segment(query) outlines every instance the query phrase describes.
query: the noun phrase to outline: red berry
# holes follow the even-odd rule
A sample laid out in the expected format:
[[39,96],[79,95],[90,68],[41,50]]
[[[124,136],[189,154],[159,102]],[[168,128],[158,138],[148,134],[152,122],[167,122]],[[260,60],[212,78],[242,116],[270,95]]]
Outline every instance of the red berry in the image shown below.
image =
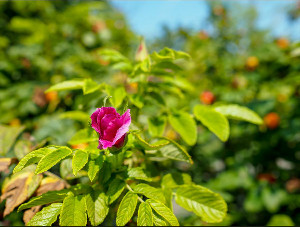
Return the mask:
[[270,129],[274,129],[278,127],[280,122],[280,118],[278,114],[273,112],[269,113],[264,117],[264,119],[265,125]]
[[209,91],[205,91],[201,93],[200,98],[201,102],[204,104],[208,105],[212,104],[215,100],[215,97],[213,93]]

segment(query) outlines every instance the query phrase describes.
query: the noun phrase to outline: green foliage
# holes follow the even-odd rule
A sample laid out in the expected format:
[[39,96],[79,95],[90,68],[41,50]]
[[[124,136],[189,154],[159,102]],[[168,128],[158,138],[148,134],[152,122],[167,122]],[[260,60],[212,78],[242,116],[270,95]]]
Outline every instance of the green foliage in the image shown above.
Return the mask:
[[12,145],[15,141],[18,136],[24,129],[24,127],[7,127],[0,125],[0,154],[3,156],[9,151]]
[[196,143],[197,139],[197,129],[196,124],[194,120],[188,113],[184,112],[179,112],[171,115],[169,115],[168,119],[171,125],[182,137],[185,142],[190,145],[194,145]]
[[97,226],[101,224],[103,222],[109,211],[108,202],[108,197],[102,192],[98,190],[93,190],[93,191],[85,196],[87,212],[89,219],[90,223],[91,221],[92,226]]
[[152,208],[160,215],[165,219],[166,219],[171,226],[179,226],[178,220],[177,219],[171,210],[166,206],[162,203],[152,199],[149,199],[145,202],[149,203]]
[[[160,226],[197,225],[263,225],[269,221],[269,225],[291,225],[300,221],[297,213],[299,184],[298,178],[299,140],[299,45],[294,43],[283,49],[263,32],[255,29],[251,23],[252,15],[244,14],[240,23],[236,23],[229,11],[230,7],[210,5],[211,14],[208,20],[215,34],[195,34],[183,28],[176,34],[166,33],[167,43],[160,39],[156,48],[147,47],[142,38],[134,60],[134,52],[137,45],[136,38],[127,27],[122,15],[111,7],[108,2],[98,2],[42,1],[35,4],[24,1],[13,1],[0,3],[0,14],[8,11],[1,20],[0,53],[0,123],[0,164],[2,193],[0,201],[5,201],[4,220],[13,221],[8,225],[18,225],[13,220],[14,215],[20,216],[24,213],[24,221],[29,225],[53,225],[59,217],[59,225],[116,225]],[[122,146],[105,149],[97,149],[99,136],[104,136],[102,132],[97,134],[91,126],[91,113],[103,106],[114,106],[120,115],[130,108],[131,118],[130,129]],[[277,112],[280,119],[272,129],[261,118],[270,112]],[[247,64],[249,56],[255,56],[258,62],[255,67]],[[25,216],[34,209],[41,210],[27,221]],[[174,37],[176,41],[174,50],[168,47]],[[203,91],[209,91],[208,96],[203,98]],[[252,28],[241,32],[240,27]],[[20,214],[12,211],[17,207]]]
[[64,81],[53,86],[48,89],[47,90],[46,92],[54,91],[58,91],[71,90],[82,89],[84,85],[85,82],[81,80],[71,80],[69,81]]
[[62,207],[62,203],[52,203],[52,204],[42,209],[42,210],[35,214],[35,215],[27,224],[27,226],[50,226],[56,221],[58,216],[60,213]]
[[286,215],[280,214],[275,214],[277,215],[273,215],[267,224],[267,226],[294,226],[294,224],[290,217]]
[[167,139],[170,143],[167,145],[159,149],[161,150],[163,156],[168,158],[170,159],[187,162],[189,163],[193,163],[193,162],[190,156],[184,148],[173,140],[166,138],[163,139]]
[[69,193],[69,194],[64,200],[61,208],[60,217],[60,225],[63,226],[85,226],[87,223],[86,208],[86,204],[85,197],[82,195],[75,196],[71,193]]
[[113,203],[119,197],[123,191],[125,187],[125,182],[121,180],[116,178],[110,184],[108,189],[107,194],[109,198],[109,204]]
[[247,121],[254,124],[259,124],[259,125],[263,123],[262,119],[254,112],[251,110],[245,107],[243,107],[236,105],[221,105],[214,108],[217,112],[219,112],[228,118],[232,119],[239,120]]
[[109,99],[111,103],[115,108],[119,107],[122,103],[124,99],[126,96],[126,92],[124,88],[125,87],[113,88],[107,85],[106,90],[108,95],[112,97]]
[[97,141],[98,139],[95,132],[91,131],[91,130],[86,128],[79,131],[74,135],[68,143],[72,145],[76,145],[77,144],[90,142]]
[[175,198],[177,203],[181,206],[185,208],[186,210],[191,211],[202,218],[202,220],[208,223],[217,223],[222,221],[226,215],[227,211],[227,206],[225,202],[221,196],[203,187],[199,186],[190,185],[188,186],[181,186],[177,189]]
[[225,141],[228,139],[230,131],[229,130],[229,124],[227,119],[221,114],[210,107],[205,106],[201,105],[197,105],[194,109],[194,114],[197,119],[205,126],[223,141]]
[[164,117],[150,117],[152,118],[148,118],[149,133],[154,137],[157,136],[162,136],[166,126],[166,118]]
[[37,174],[42,173],[48,170],[53,166],[63,159],[72,154],[72,150],[66,147],[60,147],[56,149],[55,149],[41,158],[41,159],[38,163],[35,173]]
[[136,138],[138,143],[145,149],[148,150],[156,150],[165,146],[169,144],[169,141],[163,141],[165,140],[157,142],[156,143],[152,145],[147,142],[143,139],[141,137],[139,134],[133,133],[133,134]]
[[78,171],[82,169],[86,164],[88,161],[89,156],[87,152],[80,150],[76,150],[72,160],[72,165],[73,173],[76,177]]
[[149,204],[144,202],[142,203],[141,203],[139,207],[138,214],[137,225],[140,226],[153,226],[153,217],[152,210]]
[[21,205],[18,209],[18,211],[19,211],[30,208],[36,206],[59,202],[64,200],[64,199],[67,195],[68,191],[66,190],[62,190],[64,191],[51,191],[41,195],[33,198],[28,202]]
[[93,181],[97,174],[99,172],[103,165],[103,155],[100,155],[90,154],[89,159],[87,165],[88,172],[88,176],[91,182],[92,181]]
[[150,199],[154,199],[159,201],[163,203],[166,203],[165,198],[163,193],[162,190],[158,189],[143,183],[137,185],[133,188],[135,193],[141,194],[145,196]]
[[118,209],[116,221],[117,226],[123,226],[129,222],[129,221],[132,217],[136,208],[137,203],[138,199],[138,196],[130,191],[123,197],[123,198]]

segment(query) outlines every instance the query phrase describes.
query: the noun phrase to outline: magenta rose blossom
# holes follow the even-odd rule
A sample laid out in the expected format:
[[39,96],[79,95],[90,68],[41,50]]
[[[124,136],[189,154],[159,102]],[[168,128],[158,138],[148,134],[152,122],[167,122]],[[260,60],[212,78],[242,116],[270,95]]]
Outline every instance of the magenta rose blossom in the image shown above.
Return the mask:
[[99,144],[98,149],[104,149],[112,147],[116,147],[119,148],[123,146],[125,140],[126,134],[129,130],[129,126],[131,122],[130,108],[122,116],[118,113],[117,113],[115,108],[111,107],[101,107],[96,110],[91,116],[91,121],[92,121],[91,125],[99,134]]

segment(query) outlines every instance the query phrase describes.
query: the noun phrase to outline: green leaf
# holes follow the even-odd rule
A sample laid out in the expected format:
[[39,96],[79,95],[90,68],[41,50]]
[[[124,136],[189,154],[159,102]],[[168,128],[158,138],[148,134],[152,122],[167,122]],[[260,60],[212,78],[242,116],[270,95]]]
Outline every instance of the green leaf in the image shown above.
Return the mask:
[[64,199],[60,215],[60,226],[86,226],[87,222],[86,209],[86,204],[85,197],[82,195],[75,196],[71,193],[69,193],[69,195]]
[[149,204],[144,202],[140,204],[138,212],[137,226],[153,226],[153,217],[152,210]]
[[22,158],[18,164],[14,169],[13,172],[14,174],[20,171],[26,167],[32,164],[39,162],[41,158],[42,158],[49,153],[57,149],[54,147],[44,147],[46,148],[41,148],[37,150],[35,150],[29,153]]
[[144,106],[144,100],[143,96],[142,96],[138,94],[133,94],[129,96],[129,98],[132,103],[132,104],[136,106],[140,109]]
[[107,194],[109,197],[109,204],[111,204],[120,196],[124,189],[126,185],[124,181],[117,178],[115,178],[109,185],[108,192],[107,190]]
[[161,184],[163,188],[176,188],[180,186],[181,185],[191,185],[192,183],[192,181],[191,176],[185,173],[170,173],[163,176]]
[[82,80],[70,80],[68,81],[64,81],[60,83],[56,84],[52,86],[48,89],[47,88],[46,93],[52,91],[56,91],[71,90],[82,89],[84,85],[84,81]]
[[173,210],[173,206],[172,202],[173,198],[173,192],[171,188],[167,188],[165,186],[162,190],[164,196],[166,201],[165,204],[172,212]]
[[165,48],[158,52],[153,52],[151,55],[151,57],[155,59],[156,61],[163,60],[173,60],[182,58],[185,59],[189,59],[190,57],[190,55],[184,52],[180,51],[176,51],[171,49],[167,47],[165,47]]
[[164,217],[162,217],[155,212],[153,212],[153,221],[155,226],[168,226],[168,223],[162,218]]
[[102,154],[98,155],[94,154],[90,154],[90,156],[87,167],[88,169],[88,176],[91,182],[92,181],[93,181],[99,171],[103,166],[104,159]]
[[43,194],[39,196],[35,197],[31,199],[26,203],[22,204],[18,209],[18,212],[35,206],[43,205],[52,203],[59,202],[63,201],[69,191],[70,190],[64,189],[63,190],[57,191],[50,191]]
[[227,211],[227,205],[222,197],[218,194],[213,192],[208,189],[201,186],[195,185],[190,185],[186,186],[181,186],[177,189],[175,199],[177,204],[178,204],[187,210],[193,212],[198,216],[204,221],[208,223],[216,223],[220,222],[225,218]]
[[262,201],[265,206],[265,207],[270,213],[274,213],[278,211],[285,200],[286,202],[287,192],[283,190],[278,190],[274,191],[270,189],[272,188],[265,187],[262,191],[262,195],[261,197]]
[[43,194],[39,196],[35,197],[31,199],[26,203],[22,204],[18,209],[18,212],[22,210],[30,208],[36,206],[43,205],[51,203],[59,202],[63,201],[70,191],[74,193],[76,195],[80,194],[87,193],[90,191],[90,186],[81,184],[76,184],[78,185],[73,186],[68,189],[64,189],[59,191],[50,191]]
[[123,226],[129,222],[129,221],[132,217],[136,208],[138,197],[137,195],[130,191],[123,197],[123,198],[118,209],[117,214],[116,222],[117,226]]
[[84,80],[83,89],[83,94],[86,95],[94,92],[98,90],[101,86],[102,85],[100,85],[91,79],[86,79]]
[[104,48],[106,49],[102,49],[98,51],[99,55],[101,55],[101,58],[103,58],[103,60],[108,60],[113,62],[117,62],[129,60],[119,52],[113,49]]
[[194,114],[197,119],[201,121],[201,123],[205,126],[219,138],[224,142],[228,139],[230,131],[229,128],[229,124],[227,118],[223,115],[212,108],[207,106],[201,105],[196,105],[194,109]]
[[106,195],[102,192],[98,190],[95,190],[85,196],[86,200],[86,204],[88,216],[90,221],[93,226],[97,226],[101,224],[103,222],[109,211],[108,203],[108,199]]
[[166,123],[166,118],[164,117],[150,117],[152,118],[148,118],[148,122],[149,132],[152,137],[161,136],[163,135],[165,129]]
[[98,137],[95,131],[90,129],[91,128],[84,128],[86,129],[79,130],[71,139],[68,143],[71,145],[74,145],[83,143],[87,143],[91,142],[98,141]]
[[58,116],[63,119],[65,119],[66,118],[80,121],[86,123],[84,122],[88,122],[90,119],[90,115],[84,112],[80,111],[69,111],[62,113]]
[[176,217],[170,209],[162,203],[152,199],[148,199],[146,202],[150,204],[153,209],[160,215],[168,221],[171,225],[172,226],[179,226],[179,225],[178,221]]
[[171,125],[174,129],[174,130],[180,134],[182,138],[187,144],[191,146],[195,144],[197,140],[197,128],[195,120],[187,113],[182,111],[168,116],[168,119]]
[[277,215],[273,215],[267,224],[267,226],[292,226],[296,225],[294,223],[290,217],[284,214],[275,214]]
[[147,184],[142,183],[137,185],[136,185],[133,189],[135,193],[142,194],[148,198],[150,199],[154,199],[163,202],[161,203],[165,203],[166,201],[163,193],[161,189],[155,188]]
[[99,174],[99,182],[102,184],[106,183],[110,178],[112,173],[112,167],[111,163],[107,162],[103,162],[103,166],[100,171]]
[[60,213],[62,205],[62,203],[54,203],[50,205],[46,207],[45,207],[40,211],[36,213],[34,217],[27,223],[27,226],[50,226],[56,221],[58,216]]
[[19,135],[24,129],[26,127],[18,127],[4,126],[0,125],[0,155],[1,155],[5,156],[8,151],[10,150],[16,139]]
[[78,171],[82,169],[86,164],[88,162],[88,158],[89,156],[87,152],[80,150],[76,150],[72,160],[72,165],[73,173],[76,177]]
[[152,179],[150,178],[142,167],[135,167],[137,168],[133,168],[129,169],[127,173],[129,178],[137,179],[147,181],[152,181]]
[[240,120],[246,121],[254,124],[258,124],[259,125],[263,123],[263,121],[260,117],[260,116],[255,113],[255,112],[251,110],[246,107],[244,107],[237,105],[232,104],[230,105],[223,105],[215,107],[214,109],[218,112],[231,119]]
[[144,149],[149,150],[156,150],[165,146],[169,144],[170,142],[166,140],[160,141],[157,143],[152,145],[147,142],[143,139],[142,139],[140,135],[135,133],[132,133],[135,137],[137,141]]
[[59,161],[72,154],[72,150],[70,148],[66,147],[57,147],[57,149],[56,149],[50,153],[49,153],[43,157],[41,159],[39,162],[35,171],[36,174],[38,174],[46,171],[52,167],[59,162]]
[[164,157],[166,157],[170,159],[187,162],[193,164],[193,162],[190,156],[185,149],[173,140],[170,139],[165,137],[161,137],[164,139],[168,140],[170,143],[167,145],[159,149]]
[[155,102],[156,105],[156,103],[163,106],[166,106],[166,103],[164,99],[161,94],[157,93],[159,92],[151,91],[153,92],[148,92],[150,93],[146,94],[148,98],[149,96],[150,100],[150,101],[154,102],[153,101]]
[[126,96],[126,92],[124,87],[113,88],[113,87],[107,85],[106,90],[107,94],[113,97],[110,98],[110,100],[111,104],[116,108],[117,108],[121,105],[123,101]]

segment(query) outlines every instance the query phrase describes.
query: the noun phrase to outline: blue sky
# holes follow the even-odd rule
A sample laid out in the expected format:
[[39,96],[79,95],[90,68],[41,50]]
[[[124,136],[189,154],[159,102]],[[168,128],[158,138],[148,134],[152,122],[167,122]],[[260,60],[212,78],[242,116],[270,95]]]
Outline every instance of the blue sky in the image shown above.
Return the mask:
[[[180,26],[188,27],[194,29],[194,30],[207,29],[205,21],[208,15],[208,9],[206,1],[196,0],[111,0],[112,5],[124,13],[130,26],[137,34],[145,36],[148,40],[160,36],[163,29],[161,29],[164,24],[174,29]],[[292,24],[288,22],[287,13],[288,9],[296,6],[297,0],[250,0],[230,1],[226,0],[228,4],[236,4],[237,2],[246,7],[251,5],[255,6],[258,12],[258,18],[256,22],[259,28],[270,29],[275,36],[287,36],[292,38],[295,40],[300,40],[300,20],[298,17],[297,21]]]

